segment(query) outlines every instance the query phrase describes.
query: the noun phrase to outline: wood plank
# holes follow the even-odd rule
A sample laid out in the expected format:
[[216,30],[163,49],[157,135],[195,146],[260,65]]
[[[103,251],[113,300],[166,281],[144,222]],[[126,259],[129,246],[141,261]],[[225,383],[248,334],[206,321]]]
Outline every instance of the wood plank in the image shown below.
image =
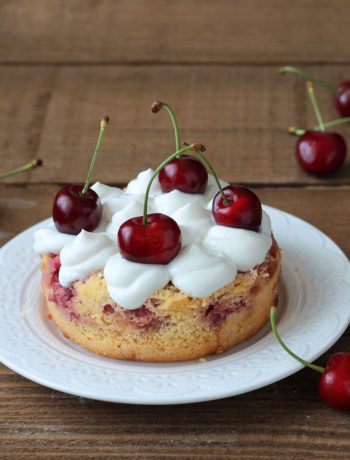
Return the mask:
[[[296,139],[285,131],[290,123],[302,128],[315,126],[315,117],[305,89],[305,81],[295,76],[278,77],[274,68],[267,66],[222,67],[218,66],[125,66],[99,67],[89,66],[77,67],[63,66],[55,69],[53,86],[44,122],[40,116],[37,122],[38,144],[37,155],[44,159],[45,167],[25,176],[17,176],[7,179],[7,183],[20,183],[24,181],[65,183],[84,181],[97,137],[100,117],[107,113],[112,120],[105,134],[100,157],[97,161],[93,176],[104,182],[125,184],[141,170],[159,165],[175,148],[170,119],[165,111],[155,115],[151,113],[150,106],[154,99],[163,99],[174,106],[180,126],[183,141],[204,143],[207,147],[207,155],[220,177],[228,181],[251,184],[350,184],[350,166],[349,159],[339,172],[330,178],[319,179],[306,174],[299,168],[294,155]],[[16,149],[18,134],[13,127],[17,119],[3,116],[3,132],[8,143],[8,151],[16,150],[21,160],[27,159],[26,150]],[[332,81],[340,81],[350,71],[350,67],[331,66],[326,69],[317,66],[314,70],[318,75]],[[329,92],[318,88],[319,102],[326,121],[337,117]],[[37,101],[44,89],[27,82],[24,75],[18,86],[28,88],[31,100]],[[6,171],[20,162],[18,157],[6,155],[6,150],[3,154],[2,167]],[[5,95],[6,103],[14,112],[19,101],[12,94]],[[22,67],[4,67],[8,75],[17,75]],[[338,129],[349,137],[349,126],[343,126]],[[44,67],[42,71],[51,73],[52,69]],[[45,111],[45,103],[40,110]]]
[[[52,67],[19,67],[2,67],[0,73],[0,86],[1,90],[0,105],[0,173],[9,171],[29,162],[37,155],[38,147],[46,111],[51,94],[52,79],[55,71]],[[28,181],[34,172],[30,171],[9,179],[10,182],[19,182]]]
[[[116,458],[169,459],[218,459],[324,458],[341,459],[348,458],[350,439],[348,435],[348,416],[344,413],[331,410],[320,401],[317,391],[318,373],[305,369],[290,377],[261,389],[242,395],[217,401],[168,407],[113,404],[67,395],[41,386],[25,379],[0,365],[0,440],[2,459],[38,458],[42,459],[55,458]],[[322,365],[332,353],[350,349],[350,336],[344,336],[317,362]]]
[[348,18],[350,14],[350,4],[345,0],[323,1],[315,0],[294,0],[293,5],[283,0],[275,0],[265,3],[258,0],[219,0],[215,2],[208,0],[181,0],[165,3],[161,0],[122,0],[117,2],[112,0],[98,1],[71,0],[63,5],[60,0],[30,0],[19,0],[15,2],[1,2],[0,58],[1,62],[119,62],[207,62],[236,63],[349,62],[349,51],[345,45],[349,40]]

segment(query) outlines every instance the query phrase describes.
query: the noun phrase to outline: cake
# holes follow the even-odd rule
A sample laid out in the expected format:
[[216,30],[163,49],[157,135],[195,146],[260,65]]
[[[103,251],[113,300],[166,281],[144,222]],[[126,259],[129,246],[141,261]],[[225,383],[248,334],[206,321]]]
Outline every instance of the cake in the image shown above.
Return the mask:
[[144,193],[153,170],[142,171],[124,190],[97,183],[91,188],[99,195],[103,208],[103,218],[94,232],[81,231],[77,236],[58,232],[53,224],[36,232],[34,248],[42,257],[42,289],[47,302],[48,315],[65,336],[90,351],[113,358],[146,361],[170,361],[196,359],[213,353],[221,353],[257,333],[269,319],[270,306],[277,304],[281,259],[280,251],[271,231],[269,216],[263,211],[261,227],[258,232],[214,224],[210,211],[212,200],[218,189],[213,178],[209,176],[205,194],[189,194],[175,190],[163,194],[157,178],[152,184],[149,201],[150,211],[164,213],[172,217],[180,227],[182,236],[182,249],[168,265],[143,264],[131,262],[121,256],[116,237],[119,228],[127,219],[142,214]]

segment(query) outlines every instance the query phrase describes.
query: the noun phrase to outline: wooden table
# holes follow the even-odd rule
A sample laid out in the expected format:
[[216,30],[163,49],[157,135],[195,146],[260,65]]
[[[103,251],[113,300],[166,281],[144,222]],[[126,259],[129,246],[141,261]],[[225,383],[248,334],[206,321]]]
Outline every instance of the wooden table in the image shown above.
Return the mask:
[[[0,139],[1,171],[9,170],[40,156],[45,167],[0,181],[1,245],[29,226],[49,216],[53,197],[61,184],[84,180],[96,139],[100,115],[108,114],[112,118],[92,177],[108,184],[125,185],[139,170],[158,165],[173,148],[172,127],[166,114],[152,115],[149,109],[153,99],[165,100],[175,108],[183,140],[203,142],[207,147],[208,156],[223,179],[248,185],[256,191],[263,202],[294,214],[318,227],[350,255],[349,220],[350,160],[332,177],[321,179],[307,175],[298,167],[294,155],[295,140],[286,133],[286,126],[312,127],[316,122],[302,79],[292,75],[279,78],[275,69],[284,64],[299,66],[334,85],[350,77],[349,30],[350,3],[344,0],[327,1],[307,0],[265,2],[256,0],[179,0],[175,3],[156,0],[72,0],[68,2],[37,0],[0,3]],[[0,459],[41,458],[119,458],[192,458],[267,458],[350,458],[349,415],[328,409],[319,399],[316,388],[318,375],[310,370],[303,370],[286,379],[250,393],[212,402],[163,407],[114,404],[84,399],[55,391],[27,380],[0,365]],[[327,90],[316,88],[325,120],[338,117]],[[331,353],[350,349],[349,330],[318,362],[323,364]],[[349,139],[350,128],[346,126],[338,129]]]

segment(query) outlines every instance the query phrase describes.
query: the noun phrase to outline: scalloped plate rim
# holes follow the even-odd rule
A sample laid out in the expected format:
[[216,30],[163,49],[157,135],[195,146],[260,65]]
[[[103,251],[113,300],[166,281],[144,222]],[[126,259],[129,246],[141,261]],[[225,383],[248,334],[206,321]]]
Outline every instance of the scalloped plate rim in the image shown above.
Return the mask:
[[[278,371],[278,377],[274,374],[265,376],[263,381],[252,382],[239,389],[231,387],[224,389],[220,389],[216,394],[212,392],[205,394],[195,394],[191,393],[172,396],[168,394],[164,397],[162,393],[152,398],[148,395],[143,397],[139,394],[135,394],[131,393],[127,395],[109,394],[103,395],[101,392],[82,387],[77,390],[68,386],[41,375],[36,372],[30,372],[22,367],[16,360],[10,359],[3,355],[1,347],[0,350],[0,361],[9,368],[15,372],[35,382],[55,390],[81,397],[94,399],[109,402],[114,402],[136,404],[165,405],[174,404],[183,404],[207,401],[219,399],[237,395],[249,392],[273,383],[286,377],[294,373],[303,368],[303,366],[294,360],[288,361],[286,357],[287,365]],[[270,211],[283,215],[288,221],[292,219],[297,223],[305,225],[322,237],[326,243],[331,245],[333,251],[339,254],[344,260],[348,262],[347,258],[343,251],[326,235],[311,224],[287,212],[268,206],[264,206],[268,213]],[[346,319],[328,339],[328,340],[306,357],[312,362],[326,351],[336,342],[346,329],[350,321],[350,311]],[[19,244],[22,239],[30,235],[38,228],[47,224],[51,220],[49,218],[32,226],[25,230],[5,244],[0,250],[0,261],[1,263],[3,253],[14,245]],[[280,350],[276,347],[276,352],[280,354]],[[160,370],[163,363],[158,363]],[[220,356],[217,359],[219,367]],[[349,266],[347,272],[350,272]],[[0,345],[2,340],[0,336]],[[188,369],[186,373],[191,372]]]

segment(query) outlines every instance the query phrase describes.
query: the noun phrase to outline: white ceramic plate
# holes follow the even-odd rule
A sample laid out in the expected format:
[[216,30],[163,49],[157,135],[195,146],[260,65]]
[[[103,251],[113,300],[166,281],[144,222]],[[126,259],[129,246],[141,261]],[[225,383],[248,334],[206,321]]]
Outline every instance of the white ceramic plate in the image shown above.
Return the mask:
[[[176,404],[211,400],[241,394],[270,384],[299,370],[302,366],[287,355],[276,341],[268,324],[255,336],[221,355],[209,356],[205,362],[194,361],[171,363],[144,363],[128,361],[119,361],[93,354],[64,338],[58,329],[46,317],[45,305],[40,293],[39,257],[32,251],[32,237],[35,230],[46,225],[45,221],[25,231],[12,240],[0,250],[0,359],[9,368],[30,379],[48,387],[79,396],[107,401],[140,404]],[[289,214],[267,206],[266,210],[270,215],[275,236],[282,250],[282,275],[278,316],[278,328],[281,335],[294,352],[307,360],[312,361],[326,351],[343,333],[350,321],[350,264],[340,249],[325,235],[309,224]]]

